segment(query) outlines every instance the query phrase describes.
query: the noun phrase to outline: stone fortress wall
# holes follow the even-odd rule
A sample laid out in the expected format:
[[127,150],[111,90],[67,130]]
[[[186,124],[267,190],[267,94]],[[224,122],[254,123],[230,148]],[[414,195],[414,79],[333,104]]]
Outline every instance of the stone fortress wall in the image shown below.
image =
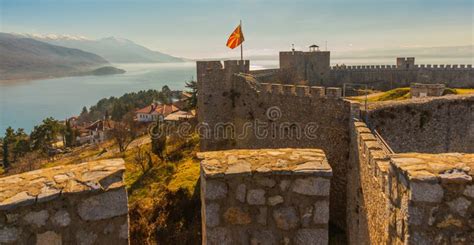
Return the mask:
[[[472,153],[471,140],[472,105],[473,96],[449,96],[441,98],[412,100],[394,105],[383,105],[361,115],[359,103],[342,100],[340,88],[267,83],[278,77],[266,75],[264,71],[254,72],[237,68],[238,61],[228,61],[223,66],[218,63],[198,63],[199,104],[199,119],[201,123],[207,123],[212,135],[216,134],[216,124],[228,122],[236,126],[233,139],[203,138],[200,142],[203,151],[238,149],[295,148],[318,148],[325,152],[333,172],[330,195],[330,223],[345,229],[349,244],[430,244],[440,242],[467,244],[474,241],[472,217],[472,172],[474,161],[473,154],[445,153],[454,151]],[[246,129],[248,134],[242,134],[247,123],[254,121],[265,122],[274,127],[287,126],[283,133],[296,133],[311,122],[317,124],[314,138],[282,138],[282,130],[261,136],[254,128]],[[377,129],[388,143],[397,153],[393,153],[371,129]],[[370,128],[359,120],[367,115]],[[436,154],[402,153],[416,151]],[[217,75],[230,73],[237,75],[224,77]],[[271,114],[273,108],[278,108],[276,115]],[[215,119],[224,117],[227,121],[220,121]]]
[[[220,68],[216,63],[198,62],[198,90],[200,91],[198,101],[198,113],[199,121],[209,124],[209,137],[201,137],[201,151],[236,149],[290,148],[318,148],[324,151],[333,170],[333,178],[331,186],[331,220],[343,230],[345,227],[345,202],[346,180],[345,176],[348,157],[349,131],[348,127],[350,110],[350,103],[341,99],[341,88],[333,88],[315,87],[273,84],[261,84],[250,78],[239,76],[219,77],[219,74],[233,74],[241,71],[237,61],[226,61]],[[221,133],[226,125],[234,125],[233,137],[222,138]],[[267,130],[265,132],[256,130],[259,126]],[[305,132],[314,135],[310,138],[304,136]]]
[[123,181],[124,163],[122,159],[112,159],[73,165],[61,166],[37,170],[6,177],[0,179],[0,244],[31,244],[48,245],[71,244],[129,244],[128,233],[128,213],[127,194]]
[[264,82],[280,80],[280,83],[287,83],[296,84],[306,81],[310,85],[314,86],[343,87],[344,83],[357,83],[366,84],[371,88],[381,90],[387,90],[400,87],[409,87],[411,83],[429,83],[436,84],[441,83],[446,85],[447,87],[458,88],[474,87],[474,70],[471,64],[445,64],[415,64],[415,57],[400,57],[396,59],[396,65],[354,65],[330,66],[330,51],[314,51],[310,52],[294,51],[288,52],[280,52],[280,69],[274,69],[255,71],[255,75],[258,76],[260,81]]
[[474,153],[474,96],[456,96],[452,95],[435,98],[428,98],[406,101],[383,103],[368,111],[368,122],[372,128],[376,128],[395,152],[401,153],[406,152],[438,153],[453,152]]
[[328,244],[329,200],[330,180],[332,172],[323,152],[318,149],[293,149],[284,149],[234,150],[205,152],[198,155],[203,159],[201,171],[201,190],[203,226],[203,244],[278,244],[282,242],[289,244]]

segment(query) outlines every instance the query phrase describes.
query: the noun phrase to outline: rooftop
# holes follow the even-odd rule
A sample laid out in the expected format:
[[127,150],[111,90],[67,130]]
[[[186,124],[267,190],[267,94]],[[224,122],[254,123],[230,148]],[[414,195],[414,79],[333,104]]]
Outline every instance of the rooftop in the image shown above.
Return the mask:
[[206,152],[198,153],[198,158],[202,159],[201,165],[203,174],[207,177],[219,177],[238,174],[249,175],[255,173],[274,173],[290,175],[292,174],[324,176],[332,176],[332,170],[328,163],[325,155],[323,151],[319,149],[307,149],[285,148],[283,149],[269,149],[247,150],[249,149],[218,151]]

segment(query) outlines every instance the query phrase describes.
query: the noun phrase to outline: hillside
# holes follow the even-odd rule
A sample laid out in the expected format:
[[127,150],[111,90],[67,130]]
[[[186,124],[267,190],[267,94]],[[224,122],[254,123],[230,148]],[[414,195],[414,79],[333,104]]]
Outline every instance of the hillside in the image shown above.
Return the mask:
[[76,49],[67,48],[50,44],[29,38],[24,38],[9,34],[4,33],[0,33],[0,80],[34,79],[52,77],[79,75],[84,72],[96,69],[105,65],[109,64],[107,60],[95,54]]
[[52,44],[66,47],[78,49],[97,54],[114,63],[160,63],[183,62],[182,58],[175,57],[161,52],[151,50],[132,41],[126,39],[111,37],[94,40],[81,37],[54,35],[45,35],[47,36],[21,34],[38,40]]

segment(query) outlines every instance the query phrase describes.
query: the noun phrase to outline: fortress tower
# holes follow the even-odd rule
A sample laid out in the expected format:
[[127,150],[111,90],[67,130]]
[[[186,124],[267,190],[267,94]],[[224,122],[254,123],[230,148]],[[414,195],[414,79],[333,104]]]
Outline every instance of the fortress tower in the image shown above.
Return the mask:
[[316,45],[312,45],[309,52],[297,51],[286,51],[280,52],[280,69],[293,73],[296,80],[294,83],[298,83],[302,81],[307,81],[311,85],[323,85],[329,81],[330,65],[330,51],[320,51]]

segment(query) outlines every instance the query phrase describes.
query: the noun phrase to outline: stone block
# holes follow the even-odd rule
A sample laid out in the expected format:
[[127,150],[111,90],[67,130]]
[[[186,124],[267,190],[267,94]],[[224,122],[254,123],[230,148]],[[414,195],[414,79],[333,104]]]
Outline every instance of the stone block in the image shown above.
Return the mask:
[[443,197],[444,193],[444,191],[442,187],[438,184],[433,184],[417,182],[412,182],[410,183],[411,195],[411,199],[416,202],[430,202],[437,203],[441,201]]
[[205,244],[210,245],[230,245],[235,243],[232,239],[231,233],[227,228],[221,227],[215,227],[217,228],[209,229],[205,235],[207,235],[207,240]]
[[220,181],[212,180],[206,180],[205,186],[205,198],[209,200],[215,200],[224,198],[227,194],[227,187],[226,183]]
[[48,232],[41,233],[37,235],[36,240],[36,245],[61,245],[62,243],[62,236],[52,231],[46,231]]
[[306,178],[300,178],[295,180],[292,185],[292,191],[303,195],[320,196],[327,196],[329,195],[330,185],[330,181],[327,179],[322,178],[318,177],[310,177]]
[[225,211],[224,216],[226,222],[230,224],[237,225],[243,225],[251,223],[252,221],[249,213],[242,210],[241,208],[237,207],[230,207]]
[[247,203],[250,205],[264,205],[266,200],[265,197],[265,190],[261,189],[252,189],[247,192]]
[[317,201],[314,205],[315,209],[314,210],[314,215],[313,222],[316,224],[327,224],[329,220],[329,201],[325,200],[323,201]]
[[52,220],[54,224],[60,227],[65,227],[69,225],[71,221],[71,219],[69,213],[65,210],[59,210],[53,215]]
[[81,218],[86,221],[93,221],[107,219],[123,215],[127,215],[128,211],[128,206],[126,190],[124,189],[117,189],[119,190],[110,191],[87,198],[80,203],[78,207],[78,213]]
[[458,214],[463,217],[466,217],[467,213],[468,210],[472,202],[463,197],[459,197],[447,203],[450,208],[451,211]]
[[19,238],[22,232],[22,230],[18,228],[12,227],[4,227],[0,228],[0,243],[11,243],[16,242]]
[[244,184],[240,184],[237,186],[236,193],[236,199],[240,201],[241,202],[245,202],[246,198],[246,185]]
[[310,244],[315,245],[324,245],[328,244],[328,231],[324,229],[301,229],[297,231],[295,239],[295,244],[298,245],[306,245]]
[[291,207],[284,207],[278,208],[273,211],[273,217],[275,221],[277,227],[283,230],[289,230],[297,227],[299,223],[299,219],[297,214],[295,208],[290,206]]
[[214,227],[219,225],[220,223],[220,218],[219,216],[220,212],[220,208],[219,204],[215,203],[209,203],[205,208],[205,217],[206,225],[209,227]]
[[34,211],[30,212],[23,217],[23,220],[27,223],[31,225],[33,225],[37,227],[41,227],[45,225],[49,217],[49,214],[47,210],[43,210],[36,212]]
[[273,206],[283,203],[284,201],[283,197],[279,195],[274,195],[276,196],[269,197],[268,200],[268,205]]

